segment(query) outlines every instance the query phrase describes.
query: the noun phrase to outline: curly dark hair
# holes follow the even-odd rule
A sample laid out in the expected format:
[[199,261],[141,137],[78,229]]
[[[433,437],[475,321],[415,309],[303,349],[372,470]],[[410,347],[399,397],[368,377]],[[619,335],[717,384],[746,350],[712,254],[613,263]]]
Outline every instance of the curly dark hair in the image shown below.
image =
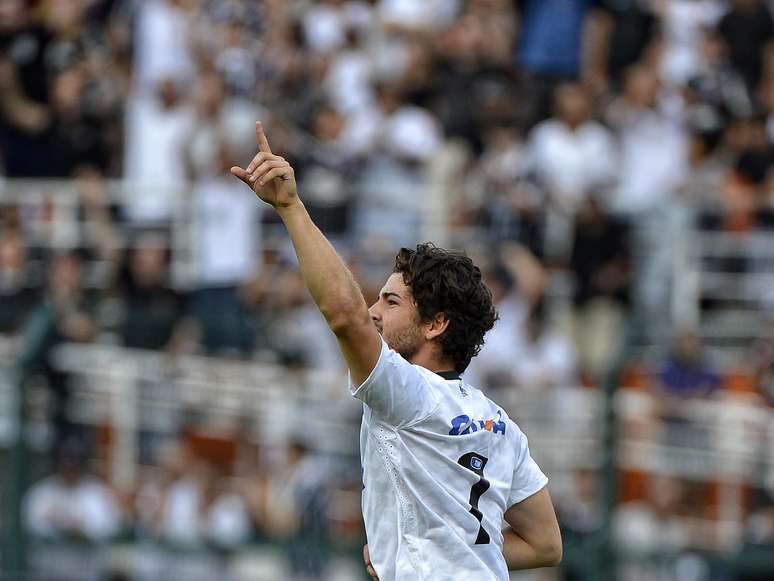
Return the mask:
[[418,244],[416,249],[402,248],[396,256],[393,272],[401,274],[406,285],[410,288],[422,322],[429,322],[439,313],[444,313],[449,321],[448,329],[439,337],[443,354],[453,361],[457,372],[462,374],[484,343],[484,336],[493,326],[498,316],[492,300],[492,293],[483,281],[480,269],[465,254],[439,248],[431,243]]

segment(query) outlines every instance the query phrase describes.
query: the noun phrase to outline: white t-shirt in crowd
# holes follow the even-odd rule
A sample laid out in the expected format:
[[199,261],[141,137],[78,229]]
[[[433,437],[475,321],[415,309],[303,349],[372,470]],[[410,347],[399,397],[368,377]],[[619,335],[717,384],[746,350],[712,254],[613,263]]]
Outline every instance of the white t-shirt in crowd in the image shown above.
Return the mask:
[[568,210],[575,210],[583,201],[588,192],[612,182],[616,169],[616,146],[612,133],[600,123],[588,121],[573,130],[563,122],[557,119],[549,119],[537,125],[530,134],[529,151],[533,163],[539,175],[546,183],[561,206]]
[[475,388],[458,379],[449,379],[407,361],[383,342],[378,364],[360,387],[350,384],[353,395],[365,403],[360,438],[364,486],[362,504],[371,560],[380,580],[435,581],[468,578],[505,580],[509,578],[502,550],[503,515],[507,509],[533,495],[546,486],[548,480],[529,454],[527,438],[501,408]]
[[648,111],[632,112],[620,127],[619,162],[620,177],[619,184],[613,193],[610,208],[613,212],[629,215],[655,210],[672,200],[678,187],[682,183],[687,172],[688,151],[686,134],[680,125],[665,115],[656,111]]
[[156,98],[137,96],[129,99],[126,110],[124,175],[130,188],[124,207],[130,221],[140,225],[151,224],[170,220],[174,214],[176,196],[180,194],[186,181],[185,165],[183,155],[184,145],[194,126],[195,114],[189,106],[182,104],[170,109],[164,109]]
[[383,23],[392,24],[408,28],[420,28],[429,27],[435,29],[441,29],[452,24],[459,13],[461,2],[457,0],[381,0],[378,7],[378,13]]
[[104,541],[120,532],[121,518],[119,506],[108,487],[98,479],[88,476],[81,477],[76,484],[68,484],[56,474],[33,485],[25,498],[24,507],[25,521],[32,534],[39,537],[58,538],[77,529],[90,541]]
[[196,213],[196,260],[199,276],[199,282],[202,287],[218,287],[237,286],[256,273],[260,266],[257,259],[260,236],[260,218],[263,208],[250,193],[245,191],[241,183],[228,177],[201,178],[194,186],[193,195]]
[[135,29],[135,49],[133,71],[141,93],[151,92],[159,81],[166,78],[181,80],[190,80],[196,77],[196,69],[190,48],[187,19],[185,11],[173,5],[166,0],[150,0],[137,4],[137,23]]

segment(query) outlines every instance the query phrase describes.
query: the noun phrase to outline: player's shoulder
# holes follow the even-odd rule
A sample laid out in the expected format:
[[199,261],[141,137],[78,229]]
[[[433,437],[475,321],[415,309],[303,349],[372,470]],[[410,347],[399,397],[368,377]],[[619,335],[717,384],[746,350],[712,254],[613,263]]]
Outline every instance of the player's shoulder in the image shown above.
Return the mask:
[[503,422],[508,428],[508,435],[518,440],[523,437],[523,433],[517,423],[509,414],[505,407],[485,394],[483,391],[468,386],[469,390],[474,393],[482,402],[482,406],[497,416],[498,420]]

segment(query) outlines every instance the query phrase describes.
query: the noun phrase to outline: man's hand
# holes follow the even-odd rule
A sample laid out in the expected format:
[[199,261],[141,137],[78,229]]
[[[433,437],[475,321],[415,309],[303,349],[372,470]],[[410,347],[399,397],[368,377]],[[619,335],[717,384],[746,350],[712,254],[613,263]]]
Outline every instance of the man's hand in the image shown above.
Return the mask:
[[366,567],[366,571],[371,577],[377,581],[380,581],[371,562],[367,543],[363,549],[363,557]]
[[256,138],[259,151],[245,170],[237,166],[231,167],[231,174],[238,178],[251,188],[261,200],[277,208],[288,207],[298,202],[297,188],[293,169],[285,159],[272,153],[260,122],[256,122]]

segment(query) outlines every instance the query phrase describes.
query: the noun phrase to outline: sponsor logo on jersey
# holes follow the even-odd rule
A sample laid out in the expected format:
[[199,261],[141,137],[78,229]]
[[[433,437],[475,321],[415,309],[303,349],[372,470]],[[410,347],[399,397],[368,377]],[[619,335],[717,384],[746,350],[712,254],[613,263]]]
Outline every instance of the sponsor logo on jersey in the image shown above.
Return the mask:
[[495,419],[472,420],[469,416],[463,414],[456,417],[451,420],[452,429],[449,431],[449,435],[455,436],[460,435],[465,435],[476,432],[480,430],[487,431],[497,434],[505,434],[506,425],[502,418],[502,412],[498,410],[497,415]]

